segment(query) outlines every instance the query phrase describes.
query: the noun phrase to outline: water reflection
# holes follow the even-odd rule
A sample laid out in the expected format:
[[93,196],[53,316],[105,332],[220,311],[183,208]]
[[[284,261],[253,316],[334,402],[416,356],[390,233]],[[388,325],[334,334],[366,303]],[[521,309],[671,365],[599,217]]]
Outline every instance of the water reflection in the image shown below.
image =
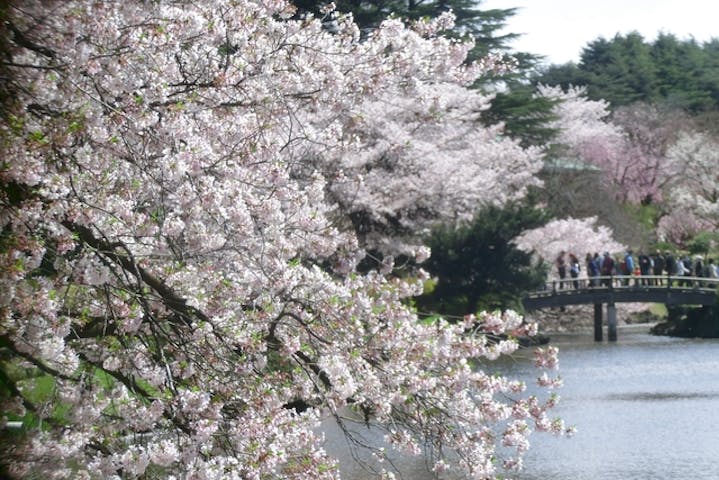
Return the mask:
[[[572,439],[560,439],[545,435],[534,435],[531,449],[525,460],[525,471],[517,476],[518,480],[674,480],[688,478],[696,480],[719,480],[719,341],[677,339],[651,336],[645,333],[620,333],[618,343],[593,343],[591,334],[562,336],[552,339],[560,348],[560,370],[565,386],[559,392],[563,398],[556,413],[579,430]],[[356,480],[375,478],[375,474],[359,467],[348,452],[342,433],[327,423],[328,450],[342,459],[342,478]],[[531,365],[531,351],[525,352],[491,366],[498,372],[532,383],[537,372]],[[422,460],[396,457],[394,461],[406,479],[424,480],[433,479]],[[367,441],[381,442],[381,434],[356,425]],[[375,469],[383,467],[367,458]]]
[[657,401],[677,401],[695,399],[715,399],[719,398],[719,393],[713,392],[692,392],[688,393],[678,392],[629,392],[631,393],[614,394],[608,395],[603,398],[604,400],[633,402],[638,401],[644,402]]
[[559,338],[561,370],[565,382],[558,414],[578,427],[577,435],[567,442],[537,436],[520,480],[593,480],[634,479],[671,480],[687,478],[706,480],[719,478],[719,342],[711,340],[692,340],[655,337],[640,333],[620,335],[618,344],[599,344],[574,336]]

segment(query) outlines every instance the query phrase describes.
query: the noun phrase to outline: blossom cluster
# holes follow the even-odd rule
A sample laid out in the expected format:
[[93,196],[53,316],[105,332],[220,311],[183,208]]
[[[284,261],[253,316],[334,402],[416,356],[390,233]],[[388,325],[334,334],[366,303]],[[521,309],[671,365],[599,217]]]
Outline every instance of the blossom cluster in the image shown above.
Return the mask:
[[682,170],[673,175],[668,184],[667,214],[660,220],[658,231],[661,237],[681,245],[701,231],[719,231],[719,174],[717,170],[719,164],[718,141],[705,133],[694,132],[681,134],[676,142],[668,149],[667,156],[676,164],[682,166]]
[[541,227],[525,231],[513,240],[518,248],[528,252],[535,253],[545,261],[552,262],[562,251],[575,253],[579,257],[583,258],[586,253],[609,252],[613,254],[623,252],[628,248],[614,239],[612,229],[603,225],[597,225],[598,217],[589,217],[581,219],[570,218],[553,220]]
[[556,142],[565,148],[564,154],[575,157],[590,166],[598,167],[601,174],[600,180],[604,186],[614,193],[618,200],[636,203],[662,200],[662,189],[671,175],[675,172],[675,164],[665,154],[665,145],[672,139],[672,132],[676,132],[680,124],[663,113],[649,107],[638,106],[626,107],[612,113],[608,102],[587,99],[586,88],[572,87],[565,91],[560,87],[539,86],[537,95],[558,101],[553,110],[556,119],[548,124],[558,132]]
[[[547,416],[557,399],[524,398],[522,384],[483,372],[482,363],[517,348],[512,340],[492,342],[477,324],[496,334],[529,331],[514,314],[490,314],[458,324],[419,322],[406,299],[421,292],[423,273],[402,279],[391,276],[391,260],[380,271],[357,272],[366,245],[398,245],[394,233],[372,228],[367,236],[353,221],[361,213],[379,225],[398,221],[402,240],[434,220],[465,216],[481,202],[513,198],[533,183],[539,155],[499,138],[500,129],[479,127],[470,114],[487,106],[487,100],[463,87],[492,64],[465,66],[466,44],[433,35],[448,19],[422,30],[390,19],[365,41],[347,18],[340,17],[332,34],[315,19],[291,20],[292,7],[284,1],[141,2],[31,1],[7,9],[9,98],[3,106],[0,223],[0,329],[11,411],[24,417],[24,438],[3,453],[11,476],[54,478],[335,478],[337,462],[326,454],[316,429],[321,413],[358,409],[388,428],[388,440],[399,449],[415,455],[419,445],[434,445],[436,471],[455,467],[474,479],[500,474],[495,452],[500,442],[517,450],[506,466],[519,467],[532,429],[562,433],[564,427]],[[452,170],[471,157],[463,171],[472,178],[464,183]],[[401,249],[426,258],[428,250],[415,244]]]

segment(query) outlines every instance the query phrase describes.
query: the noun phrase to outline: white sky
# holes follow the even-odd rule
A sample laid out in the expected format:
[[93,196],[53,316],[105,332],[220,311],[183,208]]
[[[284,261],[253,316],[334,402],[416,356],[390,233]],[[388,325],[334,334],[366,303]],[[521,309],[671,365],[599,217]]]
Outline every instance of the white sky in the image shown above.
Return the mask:
[[601,36],[609,40],[619,33],[624,34],[636,30],[649,42],[653,41],[658,32],[672,33],[680,39],[693,38],[700,42],[706,41],[713,37],[719,37],[719,0],[481,0],[478,7],[482,10],[518,7],[517,13],[509,19],[506,32],[524,34],[510,46],[516,50],[545,55],[548,63],[577,62],[582,49],[589,42]]

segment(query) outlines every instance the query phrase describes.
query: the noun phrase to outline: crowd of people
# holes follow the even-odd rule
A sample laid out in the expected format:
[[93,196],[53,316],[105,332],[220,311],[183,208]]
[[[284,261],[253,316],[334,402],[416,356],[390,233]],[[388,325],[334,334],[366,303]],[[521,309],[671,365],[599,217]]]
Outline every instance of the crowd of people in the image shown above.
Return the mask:
[[[574,253],[561,251],[555,261],[555,265],[560,282],[560,289],[567,283],[571,284],[577,290],[580,286],[580,276],[587,279],[589,286],[597,286],[601,285],[610,286],[614,276],[620,276],[625,277],[617,280],[628,286],[630,280],[629,276],[637,277],[633,280],[638,284],[647,285],[661,285],[669,281],[669,277],[681,284],[689,284],[685,277],[719,278],[719,268],[713,258],[704,259],[700,256],[692,258],[688,255],[676,256],[670,252],[663,253],[659,251],[649,254],[642,252],[635,256],[633,251],[629,250],[623,255],[612,255],[605,251],[603,255],[587,253],[583,263],[585,275],[580,275],[583,269],[579,259]],[[564,282],[568,273],[572,280]]]

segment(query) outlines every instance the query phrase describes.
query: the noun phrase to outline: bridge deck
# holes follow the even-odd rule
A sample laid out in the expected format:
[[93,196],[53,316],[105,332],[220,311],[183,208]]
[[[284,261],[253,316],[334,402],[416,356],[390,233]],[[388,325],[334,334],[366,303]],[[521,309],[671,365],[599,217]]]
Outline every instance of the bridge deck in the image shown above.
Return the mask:
[[719,279],[694,277],[656,276],[610,276],[602,277],[556,280],[546,283],[544,289],[526,294],[522,300],[526,311],[544,308],[578,304],[587,304],[637,302],[698,305],[716,305],[718,301],[717,289],[719,285]]

